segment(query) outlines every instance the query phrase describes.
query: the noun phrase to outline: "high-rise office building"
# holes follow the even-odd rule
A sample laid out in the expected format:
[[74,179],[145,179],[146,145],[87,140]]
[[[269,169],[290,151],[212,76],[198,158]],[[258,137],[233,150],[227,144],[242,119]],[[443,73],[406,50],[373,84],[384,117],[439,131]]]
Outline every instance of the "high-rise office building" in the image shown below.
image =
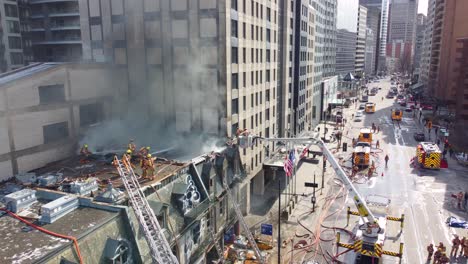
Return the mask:
[[[373,21],[374,16],[378,14],[379,21],[378,22],[378,26],[368,20],[368,23],[377,38],[377,46],[376,63],[377,71],[381,71],[385,70],[386,66],[386,60],[385,62],[386,52],[387,37],[389,14],[389,4],[390,0],[359,0],[360,4],[365,6],[368,10],[368,17]],[[374,30],[377,28],[377,31]]]
[[367,24],[367,8],[359,4],[358,15],[357,31],[356,42],[355,65],[355,72],[357,76],[363,76],[365,65],[366,42]]
[[337,49],[336,56],[336,73],[343,76],[349,73],[354,74],[355,70],[356,41],[358,20],[359,6],[358,0],[338,0],[337,17],[337,36],[336,45]]
[[417,69],[418,74],[419,72],[421,58],[421,56],[424,40],[424,35],[426,24],[426,16],[423,14],[418,14],[416,24],[416,33],[415,46],[413,60],[413,65],[414,69]]
[[20,23],[20,14],[17,1],[0,0],[0,13],[1,11],[0,21],[2,30],[0,48],[0,72],[3,72],[16,69],[21,67],[24,65],[23,50],[22,35]]
[[370,27],[366,27],[366,36],[365,43],[366,41],[365,50],[365,54],[364,71],[366,75],[367,76],[376,74],[375,73],[375,67],[376,41],[374,32]]
[[[284,42],[290,37],[283,35],[282,55],[278,53],[279,13],[280,4],[291,9],[290,1],[279,1],[207,0],[194,1],[180,0],[163,1],[143,0],[120,1],[79,1],[80,8],[84,59],[91,60],[101,58],[127,68],[129,84],[129,103],[136,102],[149,113],[151,119],[172,130],[182,133],[199,133],[233,137],[238,129],[247,129],[253,134],[268,137],[276,135],[277,129],[278,99],[278,89],[286,91],[282,84],[288,84],[293,77],[293,67],[281,68],[282,83],[278,85],[277,78],[279,61],[294,51]],[[249,185],[244,188],[258,194],[264,191],[265,176],[262,165],[268,154],[274,152],[273,144],[258,142],[254,147],[243,150],[242,159],[249,175]],[[294,31],[293,16],[286,14],[282,19],[283,33],[286,25]],[[286,33],[293,32],[287,28]]]
[[295,5],[295,9],[294,44],[294,71],[293,76],[294,82],[293,97],[292,104],[294,117],[293,132],[294,135],[299,135],[312,129],[312,111],[313,97],[312,93],[313,89],[314,50],[315,24],[315,11],[312,5],[309,5],[309,0],[296,0]]
[[[57,1],[29,0],[29,4],[30,16],[28,20],[30,28],[28,37],[32,42],[32,50],[35,61],[65,62],[70,61],[82,61],[82,49],[81,30],[89,32],[95,23],[99,23],[99,21],[93,21],[89,24],[86,23],[80,24],[80,18],[86,18],[86,12],[94,12],[94,10],[84,10],[80,15],[79,4],[79,0]],[[104,57],[99,57],[99,54],[95,54],[94,61],[105,61]],[[92,31],[97,39],[97,34],[106,34],[107,33]],[[91,45],[99,45],[96,43],[87,43]],[[81,26],[88,27],[83,29]],[[97,3],[100,1],[92,1]]]
[[316,126],[323,117],[320,110],[327,106],[323,106],[322,93],[323,79],[335,75],[336,51],[336,31],[337,9],[337,0],[312,0],[313,7],[316,11],[315,34],[315,38],[313,78],[313,92],[312,115],[312,120],[313,126]]

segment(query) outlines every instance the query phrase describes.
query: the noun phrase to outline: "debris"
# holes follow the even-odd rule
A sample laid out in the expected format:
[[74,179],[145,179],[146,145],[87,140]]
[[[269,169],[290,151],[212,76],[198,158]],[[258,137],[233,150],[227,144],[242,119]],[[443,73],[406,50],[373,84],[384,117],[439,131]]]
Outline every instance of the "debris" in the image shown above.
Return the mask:
[[451,227],[455,227],[468,229],[468,225],[467,221],[457,219],[457,218],[453,216],[449,216],[451,217],[447,218],[446,223]]

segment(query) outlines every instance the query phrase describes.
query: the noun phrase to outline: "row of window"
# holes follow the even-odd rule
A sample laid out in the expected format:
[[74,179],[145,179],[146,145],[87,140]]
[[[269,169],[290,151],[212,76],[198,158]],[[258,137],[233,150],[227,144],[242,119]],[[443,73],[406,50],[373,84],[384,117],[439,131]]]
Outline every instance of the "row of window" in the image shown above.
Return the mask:
[[[250,7],[251,12],[250,15],[258,18],[263,19],[263,11],[264,9],[262,4],[254,1],[255,0],[251,0],[251,9]],[[238,11],[239,11],[238,6],[238,4],[239,0],[231,0],[231,9]],[[271,22],[272,20],[271,14],[272,14],[270,7],[266,7],[266,19]],[[247,0],[242,0],[242,12],[247,15]],[[273,20],[276,24],[276,20],[277,14],[275,10],[273,14]]]
[[[256,26],[252,24],[251,27],[251,31],[250,29],[251,34],[250,39],[259,41],[257,40],[263,41],[263,31],[264,33],[263,27],[259,26]],[[232,19],[231,22],[231,37],[239,38],[239,22],[236,20]],[[268,27],[265,30],[265,41],[270,42],[272,42],[271,39],[271,31]],[[246,30],[247,26],[247,23],[243,22],[242,23],[242,37],[243,39],[247,39],[247,34]],[[273,31],[273,43],[276,43],[277,39],[277,33],[274,29]]]
[[[250,85],[255,85],[262,84],[263,82],[263,71],[261,70],[259,71],[253,71],[251,72]],[[232,73],[231,76],[231,89],[239,89],[239,74],[237,73]],[[265,82],[267,83],[271,81],[275,81],[276,79],[276,72],[277,71],[273,70],[273,77],[271,80],[271,76],[270,72],[271,72],[268,68],[265,72]],[[246,72],[242,72],[242,87],[246,87],[247,83],[247,74]]]
[[[251,58],[249,62],[247,60],[247,48],[243,47],[245,48],[242,48],[242,63],[260,63],[267,62],[267,63],[271,62],[271,53],[270,49],[266,49],[265,52],[265,61],[263,61],[263,49],[259,48],[255,49],[251,48],[250,56]],[[231,50],[231,63],[235,63],[235,64],[239,63],[239,48],[237,47],[232,47]],[[273,54],[273,62],[276,62],[276,53],[274,49]]]

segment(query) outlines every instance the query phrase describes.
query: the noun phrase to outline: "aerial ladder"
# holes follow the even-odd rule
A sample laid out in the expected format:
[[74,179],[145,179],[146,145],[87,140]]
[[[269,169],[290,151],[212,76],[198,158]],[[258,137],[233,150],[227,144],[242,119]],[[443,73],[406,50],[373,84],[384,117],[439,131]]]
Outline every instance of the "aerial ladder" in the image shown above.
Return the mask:
[[372,212],[363,198],[359,193],[332,153],[318,136],[298,138],[268,138],[256,136],[246,133],[238,135],[238,143],[241,148],[245,148],[253,146],[256,140],[268,142],[284,142],[313,145],[317,145],[321,150],[325,157],[351,194],[358,211],[354,212],[348,209],[347,215],[353,215],[360,216],[360,222],[359,227],[355,235],[355,240],[353,244],[347,244],[339,242],[339,236],[337,236],[337,245],[344,248],[352,249],[356,252],[371,257],[380,258],[383,254],[402,258],[403,250],[403,243],[400,243],[400,252],[396,252],[386,251],[382,249],[385,239],[387,219],[388,220],[401,222],[401,228],[403,228],[404,214],[400,218],[388,216],[384,216],[376,217]]
[[132,166],[128,157],[125,154],[121,161],[115,155],[113,163],[117,168],[128,194],[130,204],[134,210],[135,214],[143,232],[145,238],[149,246],[151,256],[154,263],[163,264],[179,264],[178,260],[174,255],[168,242],[165,237],[163,232],[153,211],[148,203],[144,194],[141,189],[138,179],[133,170]]

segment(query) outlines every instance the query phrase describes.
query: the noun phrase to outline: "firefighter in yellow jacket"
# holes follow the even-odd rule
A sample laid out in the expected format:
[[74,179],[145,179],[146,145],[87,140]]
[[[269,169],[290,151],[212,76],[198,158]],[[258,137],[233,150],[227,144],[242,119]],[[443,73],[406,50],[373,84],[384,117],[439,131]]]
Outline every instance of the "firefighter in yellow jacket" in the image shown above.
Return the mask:
[[148,154],[145,158],[141,160],[140,164],[143,172],[142,177],[146,179],[153,180],[154,178],[154,173],[155,169],[154,166],[154,162],[155,158],[153,158],[151,154]]

